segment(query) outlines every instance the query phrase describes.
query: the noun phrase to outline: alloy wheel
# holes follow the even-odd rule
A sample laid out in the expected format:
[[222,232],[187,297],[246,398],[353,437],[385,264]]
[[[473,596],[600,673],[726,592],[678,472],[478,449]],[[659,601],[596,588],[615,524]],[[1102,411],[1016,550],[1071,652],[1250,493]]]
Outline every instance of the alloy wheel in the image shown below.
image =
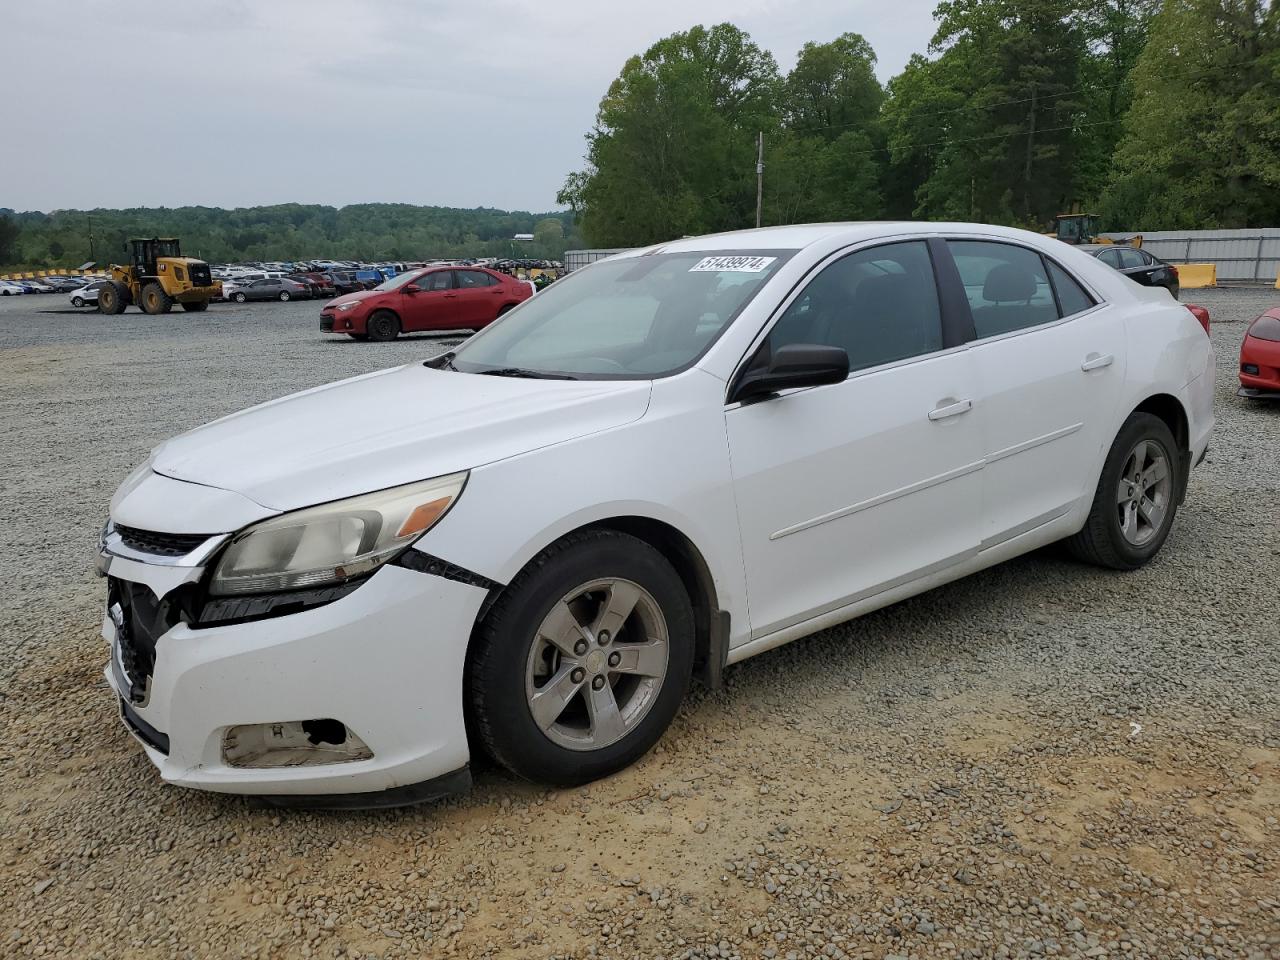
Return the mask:
[[1172,472],[1168,455],[1161,444],[1145,439],[1138,442],[1126,459],[1117,488],[1117,514],[1121,532],[1126,541],[1135,546],[1145,545],[1161,531],[1170,507],[1172,492]]
[[622,739],[641,722],[659,696],[670,658],[667,622],[656,600],[643,587],[627,579],[607,578],[588,582],[569,592],[552,607],[536,631],[526,668],[526,698],[536,726],[553,742],[570,750],[587,751],[602,749]]

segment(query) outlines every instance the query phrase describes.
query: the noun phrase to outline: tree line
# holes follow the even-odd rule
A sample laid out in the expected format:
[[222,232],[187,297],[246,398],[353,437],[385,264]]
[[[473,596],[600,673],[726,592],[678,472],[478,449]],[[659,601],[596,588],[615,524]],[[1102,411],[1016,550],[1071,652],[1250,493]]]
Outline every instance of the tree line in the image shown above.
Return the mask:
[[1078,208],[1101,215],[1106,228],[1121,230],[1280,226],[1280,9],[1265,0],[944,0],[935,9],[936,30],[927,55],[917,55],[884,86],[875,77],[876,52],[858,32],[803,46],[789,74],[739,27],[726,23],[675,33],[628,60],[600,103],[583,170],[569,174],[557,199],[575,211],[587,242],[595,247],[627,246],[750,226],[756,215],[756,136],[764,133],[764,224],[851,219],[956,219],[1046,228],[1056,214]]
[[[397,204],[363,204],[336,208],[329,206],[287,204],[227,210],[209,207],[61,210],[49,213],[0,210],[0,264],[33,268],[72,267],[91,260],[102,264],[121,261],[124,243],[131,237],[176,236],[182,240],[184,253],[214,262],[313,259],[343,259],[385,261],[491,256],[559,259],[568,245],[578,241],[571,214],[511,212],[485,208],[465,209]],[[534,234],[534,241],[513,241],[514,235]]]

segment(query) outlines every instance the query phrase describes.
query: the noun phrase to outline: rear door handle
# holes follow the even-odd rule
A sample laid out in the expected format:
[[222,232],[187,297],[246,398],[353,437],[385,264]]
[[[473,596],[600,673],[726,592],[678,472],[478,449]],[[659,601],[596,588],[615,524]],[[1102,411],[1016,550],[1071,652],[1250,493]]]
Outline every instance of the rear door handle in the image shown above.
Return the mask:
[[972,409],[972,401],[968,399],[956,401],[949,399],[941,402],[928,414],[928,419],[932,421],[940,420],[965,413]]
[[1081,365],[1082,371],[1087,372],[1104,368],[1111,365],[1114,360],[1114,356],[1109,354],[1103,355],[1093,353],[1088,355]]

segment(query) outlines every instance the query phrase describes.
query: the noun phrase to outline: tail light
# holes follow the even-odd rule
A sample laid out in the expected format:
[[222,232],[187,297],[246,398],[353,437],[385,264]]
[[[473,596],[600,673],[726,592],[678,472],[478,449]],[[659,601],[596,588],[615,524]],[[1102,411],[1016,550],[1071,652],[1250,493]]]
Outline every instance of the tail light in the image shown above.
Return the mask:
[[1173,279],[1178,280],[1179,278],[1179,272],[1177,266],[1172,264],[1168,264],[1167,267],[1172,275]]
[[1187,304],[1186,307],[1195,317],[1204,329],[1207,335],[1210,334],[1210,316],[1207,309],[1197,305]]

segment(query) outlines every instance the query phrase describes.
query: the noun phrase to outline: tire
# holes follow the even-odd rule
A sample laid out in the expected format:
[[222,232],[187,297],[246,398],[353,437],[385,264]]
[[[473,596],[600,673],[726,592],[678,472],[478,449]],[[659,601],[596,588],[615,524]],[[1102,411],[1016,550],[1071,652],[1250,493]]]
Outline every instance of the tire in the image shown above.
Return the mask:
[[153,281],[144,285],[140,293],[140,304],[145,313],[152,315],[157,315],[167,313],[171,310],[173,303],[158,282]]
[[[687,690],[691,676],[694,648],[694,622],[691,601],[677,573],[660,553],[644,541],[618,532],[598,530],[572,534],[543,551],[505,589],[476,630],[466,672],[466,687],[474,731],[490,755],[518,777],[565,787],[607,776],[633,763],[655,744],[671,722]],[[625,597],[635,597],[634,608],[621,620],[607,610],[614,599],[625,608]],[[593,630],[592,620],[615,623],[615,631]],[[565,649],[546,639],[553,632],[564,638]],[[664,640],[634,641],[636,635]],[[611,670],[624,663],[637,669]],[[538,702],[539,691],[553,696]],[[601,714],[589,702],[602,704]]]
[[277,298],[282,302],[287,302],[291,300],[291,294],[287,291],[281,291]]
[[1077,559],[1099,566],[1120,570],[1134,570],[1145,564],[1159,551],[1169,534],[1176,514],[1181,484],[1178,450],[1175,439],[1164,421],[1151,414],[1139,412],[1131,415],[1122,426],[1105,461],[1088,518],[1083,529],[1065,541],[1068,549]]
[[71,302],[74,307],[80,308],[85,306],[85,302],[83,298],[77,296],[72,298]]
[[204,299],[199,301],[185,302],[182,305],[183,310],[187,312],[203,312],[207,310],[210,302]]
[[233,294],[232,298],[235,302],[240,303],[244,303],[247,301],[247,297],[243,292],[238,292]]
[[399,318],[389,310],[380,310],[374,312],[368,319],[366,323],[367,336],[369,340],[377,342],[386,342],[395,340],[399,335],[401,331]]
[[497,313],[497,318],[500,318],[509,312],[514,308],[514,304],[507,304],[502,306]]
[[117,315],[123,312],[128,301],[127,288],[121,283],[117,281],[110,281],[98,290],[98,310],[104,315]]

